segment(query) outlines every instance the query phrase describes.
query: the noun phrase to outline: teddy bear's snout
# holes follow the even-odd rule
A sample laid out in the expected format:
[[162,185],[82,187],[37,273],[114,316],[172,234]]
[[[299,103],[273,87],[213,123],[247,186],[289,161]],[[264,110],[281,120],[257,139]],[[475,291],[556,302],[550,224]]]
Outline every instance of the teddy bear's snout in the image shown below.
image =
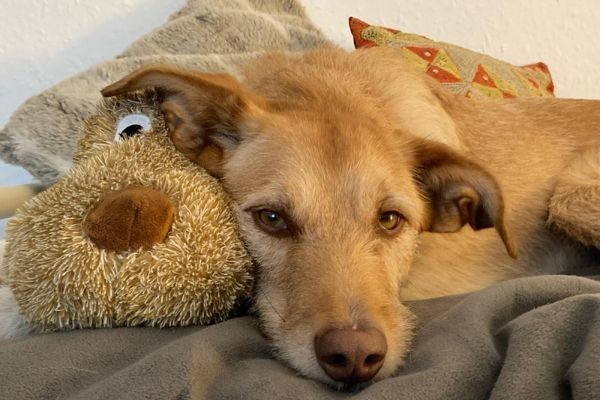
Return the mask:
[[156,244],[164,241],[169,233],[176,211],[176,207],[169,197],[157,189],[138,186],[131,186],[123,189],[107,193],[91,210],[83,221],[83,230],[94,244],[102,249],[119,252],[141,249],[148,250]]

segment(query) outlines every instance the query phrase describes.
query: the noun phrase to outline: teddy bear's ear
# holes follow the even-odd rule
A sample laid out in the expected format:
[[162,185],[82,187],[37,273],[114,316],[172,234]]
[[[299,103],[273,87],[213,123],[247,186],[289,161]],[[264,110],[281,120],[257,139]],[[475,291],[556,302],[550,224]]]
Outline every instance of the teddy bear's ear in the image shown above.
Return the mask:
[[151,65],[142,68],[103,89],[101,95],[108,97],[152,87],[156,89],[162,98],[161,108],[164,113],[170,136],[178,150],[217,177],[221,176],[224,152],[241,141],[241,123],[247,113],[258,112],[262,107],[262,99],[244,90],[238,80],[228,73],[206,73],[182,69],[177,67],[164,65]]

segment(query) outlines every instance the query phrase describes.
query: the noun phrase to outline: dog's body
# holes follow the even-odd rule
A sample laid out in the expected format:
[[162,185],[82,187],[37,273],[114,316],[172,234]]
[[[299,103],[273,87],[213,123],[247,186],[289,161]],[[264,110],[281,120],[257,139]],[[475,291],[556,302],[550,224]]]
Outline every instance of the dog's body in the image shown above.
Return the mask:
[[[575,191],[593,187],[595,173],[596,197],[596,212],[600,211],[599,192],[600,164],[600,102],[550,99],[518,99],[504,101],[490,100],[469,100],[453,95],[444,106],[455,124],[463,154],[484,167],[495,177],[501,187],[505,206],[505,222],[519,250],[517,259],[510,258],[493,230],[475,232],[468,229],[452,234],[423,233],[421,242],[420,254],[415,260],[402,294],[405,299],[475,290],[500,280],[527,274],[556,273],[588,265],[596,254],[573,242],[549,223],[548,209],[552,198],[556,207],[568,207],[569,198],[561,205],[558,196],[554,197],[558,181],[562,182],[564,191]],[[592,203],[586,203],[563,212],[591,219]],[[591,163],[585,166],[578,164],[585,152]],[[581,177],[575,182],[573,174]]]
[[[274,53],[249,66],[242,84],[229,75],[199,73],[158,66],[142,69],[103,90],[106,96],[153,86],[164,94],[163,106],[175,146],[221,179],[236,204],[242,233],[260,267],[256,301],[265,334],[271,338],[279,356],[303,374],[333,384],[352,384],[387,377],[399,367],[410,340],[411,316],[399,299],[414,299],[475,290],[502,279],[536,273],[554,273],[591,264],[597,251],[569,239],[560,227],[588,245],[599,245],[600,218],[580,218],[600,210],[600,102],[547,99],[496,101],[474,100],[452,95],[420,73],[411,70],[393,50],[371,49],[349,53],[336,50],[319,50],[297,58]],[[583,223],[571,224],[578,217]]]

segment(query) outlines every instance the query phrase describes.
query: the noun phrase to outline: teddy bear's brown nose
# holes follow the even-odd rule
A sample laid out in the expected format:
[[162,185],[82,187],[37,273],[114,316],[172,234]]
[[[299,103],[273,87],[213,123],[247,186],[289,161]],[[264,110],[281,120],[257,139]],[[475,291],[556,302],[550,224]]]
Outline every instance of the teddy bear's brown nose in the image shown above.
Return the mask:
[[123,189],[107,193],[91,210],[83,221],[83,230],[94,244],[103,249],[118,252],[142,248],[147,250],[157,243],[164,241],[171,227],[176,209],[175,204],[161,191],[151,188],[136,186],[131,186]]

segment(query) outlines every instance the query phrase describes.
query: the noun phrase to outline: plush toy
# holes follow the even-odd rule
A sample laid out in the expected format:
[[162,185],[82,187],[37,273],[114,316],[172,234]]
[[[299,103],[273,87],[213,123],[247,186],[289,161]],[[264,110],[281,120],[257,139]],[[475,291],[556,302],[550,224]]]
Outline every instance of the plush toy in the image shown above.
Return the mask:
[[218,183],[204,171],[177,152],[169,139],[155,92],[144,92],[130,97],[103,100],[97,113],[88,119],[74,159],[74,167],[53,186],[27,201],[13,216],[6,229],[6,246],[2,267],[20,311],[27,322],[42,331],[66,328],[149,325],[161,327],[211,323],[224,319],[250,295],[253,281],[252,262],[238,233],[230,201]]

